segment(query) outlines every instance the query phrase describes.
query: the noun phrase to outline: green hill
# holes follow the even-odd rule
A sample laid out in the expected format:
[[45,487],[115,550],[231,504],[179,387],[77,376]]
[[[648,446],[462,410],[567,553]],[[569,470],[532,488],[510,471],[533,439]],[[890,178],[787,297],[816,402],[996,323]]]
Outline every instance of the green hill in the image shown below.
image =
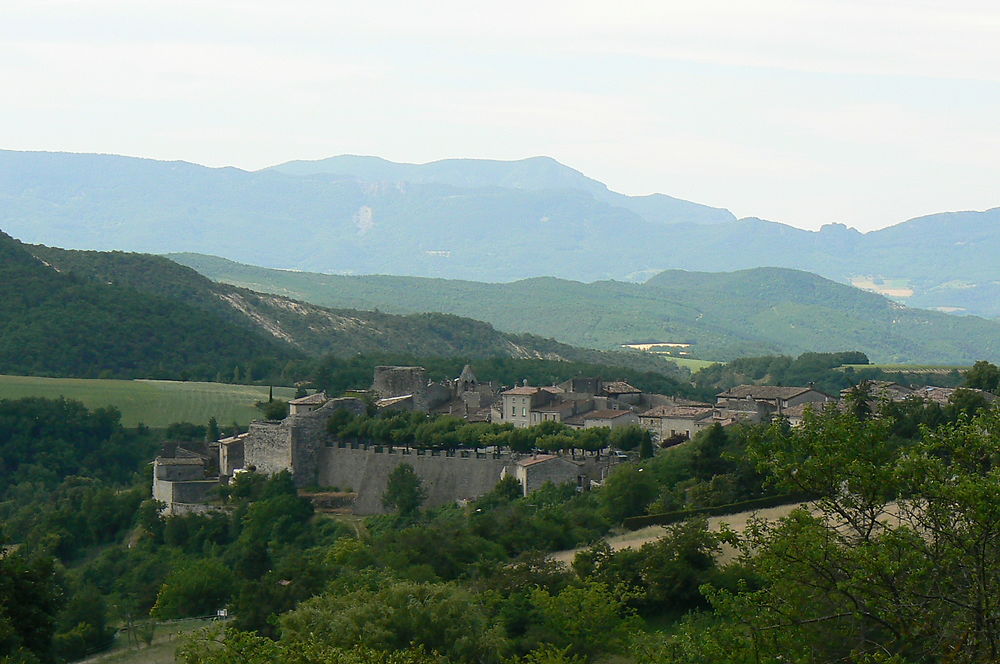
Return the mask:
[[283,363],[301,356],[293,348],[250,330],[230,324],[220,316],[174,299],[143,293],[127,287],[103,283],[60,272],[37,259],[10,237],[0,232],[0,373],[90,377],[209,378],[222,371],[231,374],[235,365],[248,366],[264,362]]
[[762,268],[725,273],[665,271],[643,284],[608,281],[585,283],[549,278],[530,279],[505,284],[390,276],[338,276],[264,269],[206,256],[177,255],[171,257],[214,279],[331,306],[365,307],[400,313],[416,311],[444,311],[487,321],[501,329],[550,336],[571,344],[609,349],[628,343],[655,342],[692,343],[691,355],[708,359],[731,359],[738,356],[815,351],[862,350],[876,362],[946,363],[966,364],[981,358],[1000,358],[1000,324],[974,317],[960,317],[905,307],[878,295],[795,270]]
[[[681,374],[666,360],[650,364],[648,358],[635,353],[610,352],[572,346],[534,335],[516,335],[497,331],[490,324],[445,313],[417,313],[406,315],[340,308],[334,309],[212,281],[194,270],[160,256],[121,252],[74,251],[37,245],[20,245],[7,237],[7,245],[23,265],[50,281],[70,281],[101,298],[102,307],[122,306],[122,302],[155,303],[182,314],[192,330],[185,338],[179,331],[159,330],[159,335],[151,335],[149,348],[133,339],[124,340],[112,335],[102,341],[106,348],[98,367],[107,366],[119,344],[140,354],[155,355],[174,340],[185,349],[178,357],[171,355],[171,366],[183,366],[188,353],[196,363],[199,358],[189,346],[203,342],[209,349],[233,344],[246,355],[256,353],[260,345],[274,350],[274,355],[284,360],[326,354],[348,357],[360,354],[394,354],[418,357],[503,357],[566,360]],[[64,358],[55,358],[42,369],[23,364],[0,365],[0,372],[82,376],[99,375],[101,368],[84,369]],[[104,311],[83,306],[77,311],[68,300],[64,315],[92,328],[91,316],[108,325]],[[215,357],[211,376],[221,371],[227,378],[242,360],[227,354]],[[66,353],[87,355],[84,339],[63,334]],[[128,372],[111,372],[112,376],[176,377],[177,371],[165,374],[148,373],[145,363]],[[123,309],[114,315],[130,330],[132,314]],[[135,323],[144,330],[156,326],[145,320]]]

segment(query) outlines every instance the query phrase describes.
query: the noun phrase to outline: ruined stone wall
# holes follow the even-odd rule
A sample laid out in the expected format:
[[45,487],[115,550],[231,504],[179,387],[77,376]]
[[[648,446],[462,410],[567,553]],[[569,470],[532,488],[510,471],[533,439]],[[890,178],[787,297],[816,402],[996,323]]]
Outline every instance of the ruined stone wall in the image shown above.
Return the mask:
[[472,451],[464,458],[459,451],[452,457],[443,452],[435,456],[429,451],[419,455],[415,449],[406,454],[399,447],[389,454],[388,448],[375,448],[325,447],[319,451],[319,464],[318,483],[323,486],[356,491],[355,514],[376,514],[386,512],[380,500],[386,489],[390,473],[400,464],[409,463],[421,479],[428,494],[424,507],[434,507],[464,499],[473,499],[490,491],[500,479],[505,468],[512,466],[512,458],[506,455],[494,459],[492,455],[476,458]]
[[455,396],[453,390],[449,387],[440,383],[433,383],[414,393],[414,397],[415,401],[414,405],[417,410],[429,410],[443,404],[447,403]]
[[252,468],[263,474],[275,474],[285,470],[291,470],[291,450],[288,429],[285,425],[286,420],[282,422],[259,421],[251,423],[244,442],[244,468]]
[[239,440],[219,445],[219,459],[220,475],[232,476],[234,471],[245,467],[245,462],[244,455],[245,445],[244,440]]
[[157,479],[171,482],[197,480],[204,479],[205,475],[205,470],[204,465],[199,463],[183,464],[173,464],[169,458],[162,463],[158,458],[154,463],[154,474]]
[[[438,453],[411,451],[406,455],[400,447],[390,453],[388,447],[338,446],[319,449],[318,485],[356,493],[355,513],[363,515],[385,513],[381,500],[386,489],[390,473],[400,464],[407,463],[413,467],[429,494],[423,506],[432,507],[476,498],[490,491],[505,474],[517,476],[516,467],[517,456],[503,455],[497,458],[490,454],[477,457],[474,452],[456,452],[450,457],[443,451]],[[539,488],[548,480],[557,483],[576,482],[579,474],[585,476],[584,486],[589,486],[589,479],[601,480],[612,460],[607,457],[588,457],[572,462],[567,459],[558,459],[548,464],[538,464],[550,468],[529,473],[529,491]]]
[[411,394],[415,395],[425,389],[428,383],[426,370],[422,367],[378,366],[374,372],[373,390],[382,398],[386,398]]
[[576,485],[582,485],[578,480],[579,476],[587,474],[583,466],[565,459],[557,458],[551,460],[520,468],[517,475],[522,484],[524,495],[541,488],[545,483],[550,482],[554,484],[572,483]]
[[177,510],[177,504],[182,503],[194,504],[199,503],[205,503],[216,497],[215,490],[219,485],[218,480],[169,481],[153,478],[153,498],[164,503],[163,514],[172,515],[182,513]]

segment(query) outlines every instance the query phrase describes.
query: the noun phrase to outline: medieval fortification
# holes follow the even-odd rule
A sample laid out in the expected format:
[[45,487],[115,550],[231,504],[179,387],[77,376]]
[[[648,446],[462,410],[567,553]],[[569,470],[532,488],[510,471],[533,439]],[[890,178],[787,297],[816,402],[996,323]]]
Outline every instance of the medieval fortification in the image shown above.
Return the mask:
[[[269,475],[289,470],[299,488],[334,488],[347,495],[346,504],[355,514],[377,514],[385,511],[381,501],[391,472],[403,462],[412,466],[428,492],[425,506],[432,507],[479,497],[492,489],[501,478],[509,475],[517,478],[526,494],[548,482],[572,482],[583,489],[604,476],[611,459],[606,457],[515,454],[505,451],[480,452],[471,450],[426,450],[348,443],[334,439],[327,431],[327,421],[337,410],[345,409],[355,414],[365,413],[366,404],[357,398],[328,398],[320,393],[292,401],[288,417],[280,421],[254,421],[245,434],[221,440],[204,450],[189,451],[179,447],[171,456],[161,455],[154,463],[153,497],[165,503],[165,512],[173,514],[208,510],[216,488],[240,472],[250,470]],[[479,384],[468,366],[456,380],[434,383],[427,381],[426,372],[422,367],[377,367],[373,387],[382,407],[449,413],[475,420],[488,410],[496,394],[491,385]]]

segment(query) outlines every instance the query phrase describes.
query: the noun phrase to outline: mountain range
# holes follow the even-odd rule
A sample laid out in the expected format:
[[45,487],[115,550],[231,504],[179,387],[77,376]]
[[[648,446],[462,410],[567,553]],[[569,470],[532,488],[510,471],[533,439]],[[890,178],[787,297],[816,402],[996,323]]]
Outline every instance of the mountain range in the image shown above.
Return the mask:
[[757,268],[726,273],[664,271],[642,284],[609,280],[585,283],[548,277],[498,283],[391,276],[356,276],[328,275],[261,268],[203,255],[181,254],[169,256],[214,280],[334,307],[374,308],[391,312],[440,311],[484,320],[503,330],[549,336],[574,345],[605,349],[654,342],[691,345],[679,351],[702,359],[727,360],[743,356],[814,351],[834,352],[851,349],[863,351],[874,361],[885,363],[968,364],[978,359],[1000,357],[1000,323],[973,316],[958,316],[907,307],[884,297],[802,271],[779,268]]
[[544,276],[586,281],[613,279],[640,281],[662,270],[729,271],[768,266],[799,269],[880,292],[909,305],[1000,317],[1000,274],[994,258],[1000,254],[1000,209],[934,214],[864,234],[837,223],[814,232],[755,218],[736,219],[729,211],[661,195],[631,197],[612,192],[605,185],[551,159],[539,157],[510,162],[458,159],[420,165],[395,163],[372,157],[343,156],[317,161],[295,161],[254,172],[108,155],[0,151],[0,227],[26,241],[84,249],[209,253],[255,265],[337,274],[394,274],[497,282]]

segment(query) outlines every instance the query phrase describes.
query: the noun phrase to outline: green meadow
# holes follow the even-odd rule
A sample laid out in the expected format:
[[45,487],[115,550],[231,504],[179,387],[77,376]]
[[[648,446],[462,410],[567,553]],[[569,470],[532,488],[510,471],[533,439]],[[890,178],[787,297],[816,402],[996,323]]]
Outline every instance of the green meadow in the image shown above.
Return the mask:
[[[236,385],[202,382],[187,382],[152,380],[120,380],[49,378],[0,375],[0,399],[15,399],[25,397],[65,398],[82,402],[89,407],[115,406],[121,411],[123,425],[133,426],[141,422],[150,427],[162,427],[174,422],[186,421],[201,424],[213,417],[223,426],[236,422],[244,427],[253,419],[260,419],[260,412],[254,407],[254,403],[268,398],[268,386]],[[274,397],[288,400],[294,396],[294,388],[274,387]]]
[[716,364],[725,364],[721,362],[697,359],[693,358],[679,357],[658,353],[656,354],[663,359],[674,363],[680,366],[688,369],[693,373],[698,371],[706,367]]
[[849,367],[855,370],[867,370],[876,369],[884,372],[891,373],[926,374],[945,374],[955,371],[964,372],[971,368],[969,365],[933,365],[911,364],[869,364],[865,365],[853,364],[848,364],[841,367],[842,370]]

